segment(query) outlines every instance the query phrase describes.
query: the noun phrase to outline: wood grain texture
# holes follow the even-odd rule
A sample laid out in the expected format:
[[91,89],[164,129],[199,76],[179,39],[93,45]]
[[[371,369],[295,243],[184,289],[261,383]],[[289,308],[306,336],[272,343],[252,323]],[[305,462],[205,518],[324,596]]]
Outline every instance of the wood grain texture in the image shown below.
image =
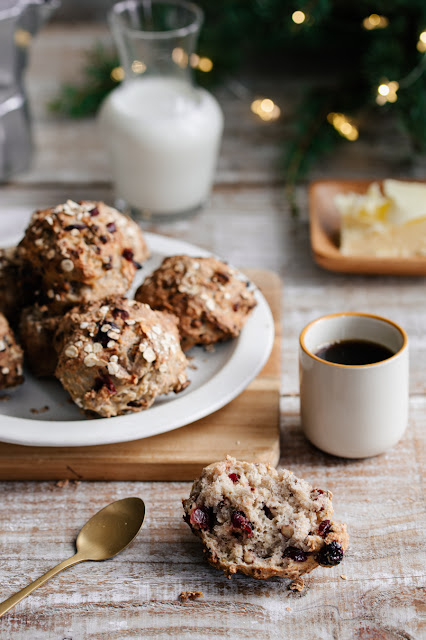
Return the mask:
[[[143,497],[147,507],[147,519],[139,536],[127,551],[108,562],[83,564],[55,578],[11,611],[1,622],[0,637],[15,640],[33,640],[153,638],[236,638],[278,640],[307,638],[381,640],[422,639],[422,618],[425,612],[423,526],[423,464],[425,399],[412,399],[410,426],[399,445],[384,455],[368,460],[348,461],[323,454],[307,443],[300,430],[297,398],[283,399],[282,452],[280,466],[289,467],[315,485],[333,490],[336,518],[347,521],[351,539],[350,547],[341,566],[330,569],[320,568],[305,578],[306,588],[300,593],[289,592],[285,580],[254,581],[242,576],[234,576],[231,580],[205,563],[199,543],[182,520],[180,501],[189,493],[189,483],[85,482],[58,487],[53,483],[32,483],[5,482],[0,484],[0,538],[2,542],[2,562],[0,566],[0,598],[4,598],[73,552],[73,540],[84,522],[98,509],[113,500],[133,495]],[[202,590],[204,599],[183,604],[178,601],[179,592],[193,589]]]
[[0,443],[0,480],[47,480],[52,479],[109,480],[191,480],[199,474],[203,467],[230,454],[240,459],[277,465],[279,458],[280,408],[281,317],[281,281],[277,275],[268,270],[245,270],[248,276],[263,292],[271,308],[274,317],[275,335],[273,350],[268,361],[260,373],[244,392],[220,410],[183,428],[142,440],[111,445],[83,447],[57,448],[29,447]]
[[[423,640],[425,633],[425,496],[426,383],[424,364],[426,357],[424,278],[352,275],[327,272],[315,265],[310,253],[307,194],[305,184],[296,193],[302,216],[292,220],[275,167],[285,138],[293,132],[288,110],[313,80],[278,81],[265,75],[259,79],[248,79],[246,85],[258,95],[269,95],[278,101],[285,117],[276,126],[254,120],[248,109],[249,96],[238,98],[234,86],[224,88],[219,95],[227,122],[215,189],[206,210],[193,219],[148,229],[196,243],[223,256],[235,264],[274,270],[284,279],[280,466],[288,467],[315,485],[333,490],[336,517],[347,522],[352,542],[342,565],[330,570],[319,568],[306,579],[306,589],[299,594],[288,592],[284,580],[257,582],[240,575],[229,580],[204,562],[199,544],[183,522],[180,500],[189,494],[189,482],[82,482],[59,487],[53,482],[0,482],[0,598],[5,598],[73,552],[73,541],[83,523],[98,509],[113,500],[139,494],[147,503],[147,521],[132,547],[112,561],[80,565],[53,580],[0,620],[0,640],[122,640],[147,638],[289,640]],[[308,322],[323,314],[354,309],[388,316],[406,328],[410,343],[410,420],[405,437],[391,452],[369,460],[345,460],[323,454],[308,443],[300,430],[297,359],[298,334]],[[0,236],[15,206],[37,207],[80,198],[101,198],[113,202],[106,166],[93,121],[69,122],[47,114],[45,101],[56,93],[59,79],[77,79],[83,50],[93,44],[99,34],[90,27],[71,26],[48,28],[35,42],[28,78],[35,117],[36,157],[32,170],[0,190]],[[425,176],[426,161],[420,157],[409,167],[407,142],[388,119],[371,122],[369,133],[356,144],[345,144],[310,175],[317,177],[376,178],[386,176]],[[205,598],[184,604],[177,600],[180,591],[200,589]]]

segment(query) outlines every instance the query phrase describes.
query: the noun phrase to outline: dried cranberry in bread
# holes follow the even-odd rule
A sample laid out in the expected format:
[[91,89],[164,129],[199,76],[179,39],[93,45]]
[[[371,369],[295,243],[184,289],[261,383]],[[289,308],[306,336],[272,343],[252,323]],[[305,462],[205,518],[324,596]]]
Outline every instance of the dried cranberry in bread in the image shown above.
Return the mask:
[[255,578],[262,579],[277,576],[294,579],[315,569],[318,565],[333,566],[340,563],[348,544],[347,525],[333,521],[332,494],[328,491],[312,487],[304,480],[285,469],[278,471],[268,465],[240,462],[229,456],[225,460],[210,465],[203,470],[199,479],[194,482],[189,499],[183,501],[185,519],[196,536],[201,537],[209,563],[224,571],[229,576],[238,571]]

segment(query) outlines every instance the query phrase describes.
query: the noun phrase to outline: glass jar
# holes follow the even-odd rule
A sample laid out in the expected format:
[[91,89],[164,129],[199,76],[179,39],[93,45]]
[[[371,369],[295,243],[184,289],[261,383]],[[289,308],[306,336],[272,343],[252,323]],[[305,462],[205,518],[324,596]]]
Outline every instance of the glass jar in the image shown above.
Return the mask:
[[30,46],[33,38],[53,11],[59,4],[59,0],[27,0],[21,3],[14,0],[0,0],[0,182],[6,181],[16,174],[29,168],[33,149],[31,131],[31,125],[28,104],[24,81],[24,73],[27,63]]
[[223,115],[217,101],[208,91],[195,87],[192,82],[190,62],[203,18],[202,9],[191,3],[164,0],[127,0],[114,5],[109,17],[125,77],[121,85],[111,92],[101,107],[99,118],[103,138],[109,153],[118,205],[125,208],[134,216],[172,218],[194,213],[205,203],[212,185],[223,127]]

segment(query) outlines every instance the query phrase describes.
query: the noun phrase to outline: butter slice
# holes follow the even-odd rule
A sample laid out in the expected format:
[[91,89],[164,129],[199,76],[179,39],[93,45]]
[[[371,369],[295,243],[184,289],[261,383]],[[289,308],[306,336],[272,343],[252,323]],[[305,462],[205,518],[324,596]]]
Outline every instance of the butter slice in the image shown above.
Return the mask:
[[347,193],[335,195],[335,204],[341,215],[341,235],[340,250],[344,255],[353,256],[397,257],[426,256],[426,184],[393,180],[384,180],[383,185],[383,195],[377,183],[372,183],[365,194]]
[[390,179],[383,181],[383,188],[384,194],[391,200],[391,206],[389,212],[389,222],[396,224],[401,224],[422,218],[426,218],[426,184],[417,182],[407,182]]
[[335,203],[346,222],[351,220],[355,223],[369,225],[379,223],[385,223],[387,218],[387,212],[391,205],[390,199],[382,195],[380,188],[378,183],[372,183],[365,194],[361,194],[352,192],[337,194],[335,197]]

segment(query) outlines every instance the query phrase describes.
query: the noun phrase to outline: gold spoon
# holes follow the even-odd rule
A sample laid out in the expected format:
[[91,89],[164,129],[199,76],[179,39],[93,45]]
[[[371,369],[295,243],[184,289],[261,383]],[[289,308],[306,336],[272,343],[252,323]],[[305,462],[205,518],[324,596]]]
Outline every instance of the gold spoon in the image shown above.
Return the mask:
[[62,562],[21,590],[0,604],[0,617],[2,616],[24,598],[56,574],[74,565],[87,560],[99,561],[111,558],[119,553],[127,547],[137,535],[143,523],[145,515],[145,506],[143,501],[136,497],[130,497],[112,503],[105,507],[93,516],[82,528],[76,540],[77,554]]

